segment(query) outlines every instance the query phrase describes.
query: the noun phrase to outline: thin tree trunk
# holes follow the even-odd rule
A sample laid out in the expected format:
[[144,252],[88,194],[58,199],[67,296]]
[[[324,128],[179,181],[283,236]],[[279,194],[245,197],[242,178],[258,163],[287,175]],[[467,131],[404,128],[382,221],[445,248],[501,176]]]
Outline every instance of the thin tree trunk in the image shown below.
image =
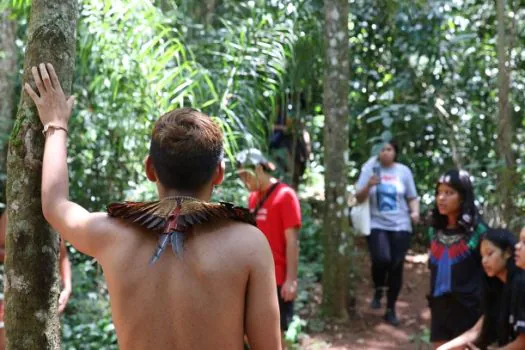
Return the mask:
[[0,106],[0,202],[5,202],[5,184],[6,164],[8,137],[12,125],[15,103],[15,83],[16,61],[15,28],[15,21],[9,19],[10,12],[6,10],[0,14]]
[[205,10],[203,15],[203,19],[206,26],[210,26],[212,24],[214,13],[215,15],[215,10],[217,6],[219,1],[217,0],[209,0],[205,1]]
[[348,319],[347,304],[349,292],[349,262],[348,253],[353,245],[352,237],[350,233],[347,215],[346,198],[347,171],[348,165],[348,113],[348,81],[349,77],[348,38],[348,0],[325,0],[324,4],[325,22],[325,59],[323,104],[325,117],[324,140],[325,182],[325,196],[324,229],[323,240],[325,255],[323,281],[323,307],[327,316]]
[[512,143],[513,135],[509,105],[510,78],[507,63],[507,43],[505,29],[505,0],[496,0],[497,14],[497,45],[498,67],[499,71],[498,76],[499,90],[498,99],[499,111],[498,116],[497,141],[497,146],[499,155],[504,161],[504,166],[499,173],[499,186],[500,201],[503,205],[503,219],[506,225],[509,225],[514,213],[513,193],[512,188],[514,184],[515,174],[515,160],[512,148]]
[[[21,97],[9,145],[8,164],[7,198],[9,219],[7,241],[7,253],[5,270],[6,278],[6,313],[5,318],[7,342],[7,349],[39,350],[44,349],[60,349],[59,321],[57,311],[59,290],[57,270],[58,238],[48,227],[43,217],[40,198],[41,190],[41,175],[44,140],[41,132],[42,128],[35,108],[30,98],[24,93]],[[28,39],[24,63],[24,82],[32,82],[31,67],[43,62],[48,62],[54,65],[66,94],[71,91],[75,52],[77,4],[76,0],[33,0],[28,31]]]
[[292,125],[291,129],[292,133],[292,140],[290,170],[292,186],[296,191],[298,190],[300,179],[299,173],[300,169],[297,163],[297,153],[298,137],[300,137],[302,129],[301,126],[301,105],[300,92],[295,92],[295,98],[296,96],[294,107],[295,117],[292,121]]
[[219,4],[219,0],[203,0],[196,2],[190,2],[191,10],[194,20],[198,23],[202,24],[206,27],[209,27],[212,23],[216,8]]

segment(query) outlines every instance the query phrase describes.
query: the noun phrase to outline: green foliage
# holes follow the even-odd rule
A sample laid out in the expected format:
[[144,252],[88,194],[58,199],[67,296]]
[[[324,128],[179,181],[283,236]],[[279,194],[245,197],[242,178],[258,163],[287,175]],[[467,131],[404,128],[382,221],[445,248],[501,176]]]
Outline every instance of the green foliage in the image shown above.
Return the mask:
[[116,336],[111,317],[108,295],[99,265],[93,260],[78,259],[75,251],[71,250],[73,258],[72,281],[73,291],[63,317],[62,328],[62,347],[67,350],[114,349],[118,349]]
[[324,254],[321,241],[322,223],[321,219],[323,214],[319,202],[302,200],[301,203],[302,225],[299,239],[300,241],[300,251],[298,271],[298,294],[295,303],[295,311],[296,315],[286,334],[286,339],[289,344],[297,344],[301,334],[305,332],[305,327],[311,328],[316,326],[316,322],[311,323],[298,316],[305,314],[309,315],[316,291],[315,286],[321,282],[323,270],[323,264]]
[[72,123],[71,162],[72,195],[89,208],[99,209],[111,200],[120,199],[124,192],[126,197],[143,198],[153,195],[152,187],[144,186],[145,181],[142,162],[148,151],[150,131],[155,120],[163,113],[175,107],[189,105],[197,107],[208,103],[206,89],[207,80],[199,65],[192,61],[178,30],[172,27],[169,19],[147,1],[137,1],[125,3],[94,0],[82,2],[79,25],[77,75],[75,90],[78,97],[78,115],[73,117]]
[[29,12],[31,5],[31,0],[0,0],[0,11],[2,11],[9,10],[14,17],[19,17],[26,16]]
[[430,329],[426,327],[424,327],[421,331],[409,337],[410,342],[413,343],[416,349],[425,349],[428,347],[425,345],[429,345],[431,344],[430,337]]
[[257,146],[265,148],[267,138],[273,122],[276,100],[290,66],[289,62],[294,45],[298,38],[295,21],[300,15],[293,1],[273,1],[260,6],[253,1],[241,2],[223,2],[217,10],[215,25],[205,30],[203,26],[190,21],[189,26],[199,30],[194,30],[189,45],[196,52],[195,59],[214,77],[215,89],[219,97],[219,102],[208,109],[212,115],[216,115],[226,122],[231,132],[227,135],[234,145],[240,142],[242,146]]
[[[298,310],[309,303],[310,286],[321,279],[322,272],[321,223],[317,200],[323,201],[323,138],[324,118],[322,114],[323,14],[321,0],[218,1],[211,22],[203,22],[200,3],[188,0],[168,1],[137,1],[81,0],[78,29],[77,60],[74,87],[77,103],[71,123],[70,156],[71,198],[91,210],[101,210],[109,202],[122,199],[151,199],[156,191],[143,175],[142,162],[148,151],[149,134],[153,122],[163,113],[174,107],[193,106],[207,112],[219,121],[225,133],[228,171],[224,185],[216,190],[213,199],[245,203],[247,193],[234,172],[230,160],[239,148],[254,146],[266,149],[278,108],[294,121],[294,132],[303,127],[311,133],[313,153],[299,192],[302,197],[316,200],[302,200],[304,225],[301,231],[300,292],[297,302]],[[380,141],[394,137],[401,145],[400,161],[412,167],[424,209],[432,205],[434,184],[439,174],[459,162],[474,175],[479,205],[496,207],[496,175],[502,164],[495,150],[497,105],[497,62],[495,42],[496,24],[494,3],[480,0],[393,1],[371,0],[352,0],[350,4],[349,43],[351,66],[349,103],[350,111],[350,180],[355,181],[360,167],[376,149]],[[73,297],[64,317],[64,344],[67,349],[116,348],[105,287],[96,264],[72,250],[75,267]],[[519,181],[516,185],[516,194],[525,190],[525,119],[522,114],[525,103],[525,51],[519,44],[525,41],[525,2],[519,0],[508,2],[509,67],[511,71],[511,110],[516,137],[512,146],[518,158]],[[30,0],[1,0],[0,9],[9,8],[18,22],[17,42],[22,57]],[[518,206],[525,207],[525,198],[516,198]]]
[[[402,144],[401,161],[413,168],[424,205],[431,203],[435,178],[447,168],[455,166],[452,155],[456,153],[460,163],[474,174],[480,204],[493,203],[497,169],[502,166],[495,149],[495,121],[497,114],[497,64],[495,42],[495,9],[493,3],[476,1],[399,2],[394,5],[388,2],[355,1],[349,26],[351,31],[350,48],[353,58],[350,100],[351,111],[352,159],[357,168],[369,155],[368,150],[379,141],[393,136]],[[523,85],[521,72],[515,71],[513,110],[515,121],[519,120]],[[517,48],[512,48],[515,55],[509,66],[515,67],[523,64]],[[519,141],[523,136],[523,128],[517,122],[515,126]]]
[[324,254],[321,242],[322,224],[322,212],[320,212],[320,208],[314,208],[311,203],[303,200],[302,202],[301,200],[302,222],[300,237],[299,276],[303,279],[310,281],[320,281],[322,273],[322,263]]
[[298,349],[297,344],[299,340],[299,336],[302,332],[305,325],[306,327],[306,321],[301,319],[298,315],[294,315],[292,322],[290,324],[288,329],[285,334],[285,341],[287,342],[288,346],[292,348],[293,349]]
[[[299,36],[294,21],[301,15],[292,2],[280,3],[261,8],[248,2],[239,5],[226,2],[218,9],[215,26],[206,30],[176,9],[170,12],[163,12],[146,1],[137,1],[122,7],[120,3],[97,0],[82,2],[79,30],[77,73],[75,87],[78,97],[78,116],[73,117],[71,151],[72,195],[89,208],[98,209],[119,193],[135,199],[151,197],[153,186],[147,186],[142,171],[142,160],[147,153],[149,134],[153,121],[164,111],[186,105],[201,108],[220,121],[227,138],[226,153],[231,159],[238,147],[255,146],[264,147],[271,127],[276,96],[288,71],[288,60],[294,57],[292,49]],[[183,34],[189,31],[193,34],[188,37]]]

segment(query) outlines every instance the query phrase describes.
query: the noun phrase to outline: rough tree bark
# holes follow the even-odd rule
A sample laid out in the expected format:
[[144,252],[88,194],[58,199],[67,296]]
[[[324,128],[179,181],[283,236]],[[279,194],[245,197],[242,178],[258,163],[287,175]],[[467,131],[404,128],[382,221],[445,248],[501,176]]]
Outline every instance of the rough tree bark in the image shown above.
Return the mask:
[[499,173],[499,201],[503,206],[503,221],[507,226],[511,224],[510,220],[514,217],[515,208],[513,200],[513,188],[516,176],[516,166],[515,157],[512,148],[513,133],[509,105],[509,100],[510,82],[507,55],[507,47],[505,19],[505,0],[496,0],[497,16],[497,45],[498,67],[499,71],[498,76],[499,91],[498,95],[499,113],[498,111],[497,146],[499,155],[504,161],[504,166]]
[[[58,236],[51,231],[43,218],[40,199],[41,187],[41,174],[44,139],[41,132],[42,128],[35,107],[29,97],[23,92],[9,143],[8,162],[7,198],[9,219],[7,241],[7,253],[5,270],[6,310],[5,318],[7,342],[7,349],[39,350],[44,349],[60,349],[59,321],[57,311],[59,290],[57,270]],[[76,0],[33,0],[28,31],[28,39],[24,63],[24,82],[33,82],[31,75],[31,67],[41,62],[53,63],[65,91],[70,93],[74,66],[77,5]]]
[[348,318],[347,303],[349,292],[349,262],[348,253],[353,244],[352,236],[349,229],[346,202],[346,194],[348,159],[348,113],[348,81],[349,77],[348,38],[348,0],[324,0],[325,24],[325,58],[323,103],[325,119],[324,138],[325,188],[325,201],[323,242],[325,254],[323,282],[323,309],[327,316],[344,319]]
[[13,118],[15,102],[15,84],[16,60],[15,29],[15,22],[9,18],[10,12],[6,10],[0,13],[0,106],[0,202],[5,202],[5,183],[7,146],[8,137],[11,127]]

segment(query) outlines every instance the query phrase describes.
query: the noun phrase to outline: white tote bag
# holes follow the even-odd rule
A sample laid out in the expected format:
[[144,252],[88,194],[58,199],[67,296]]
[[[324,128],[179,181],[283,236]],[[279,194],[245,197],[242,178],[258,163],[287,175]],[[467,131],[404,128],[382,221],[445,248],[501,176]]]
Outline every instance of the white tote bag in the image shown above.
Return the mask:
[[369,199],[367,196],[367,199],[361,203],[354,205],[351,210],[351,214],[352,225],[355,231],[362,235],[367,236],[369,235],[371,230],[370,227],[370,210]]

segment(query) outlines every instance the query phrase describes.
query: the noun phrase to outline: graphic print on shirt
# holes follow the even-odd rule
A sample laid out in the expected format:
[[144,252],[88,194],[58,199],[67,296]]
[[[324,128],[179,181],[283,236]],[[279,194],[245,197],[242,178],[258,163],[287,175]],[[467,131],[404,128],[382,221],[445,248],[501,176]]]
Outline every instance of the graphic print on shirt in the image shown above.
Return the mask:
[[268,209],[264,208],[260,208],[258,212],[257,211],[256,220],[259,221],[267,221]]
[[377,193],[376,191],[378,208],[379,212],[393,211],[397,210],[397,188],[395,184],[387,183],[381,183],[377,185]]
[[473,250],[477,249],[482,234],[486,231],[486,227],[478,224],[475,230],[469,237],[464,234],[445,235],[441,230],[435,232],[434,228],[430,228],[429,235],[431,240],[430,257],[430,263],[437,267],[433,296],[436,297],[452,292],[452,266],[464,260],[472,254]]

